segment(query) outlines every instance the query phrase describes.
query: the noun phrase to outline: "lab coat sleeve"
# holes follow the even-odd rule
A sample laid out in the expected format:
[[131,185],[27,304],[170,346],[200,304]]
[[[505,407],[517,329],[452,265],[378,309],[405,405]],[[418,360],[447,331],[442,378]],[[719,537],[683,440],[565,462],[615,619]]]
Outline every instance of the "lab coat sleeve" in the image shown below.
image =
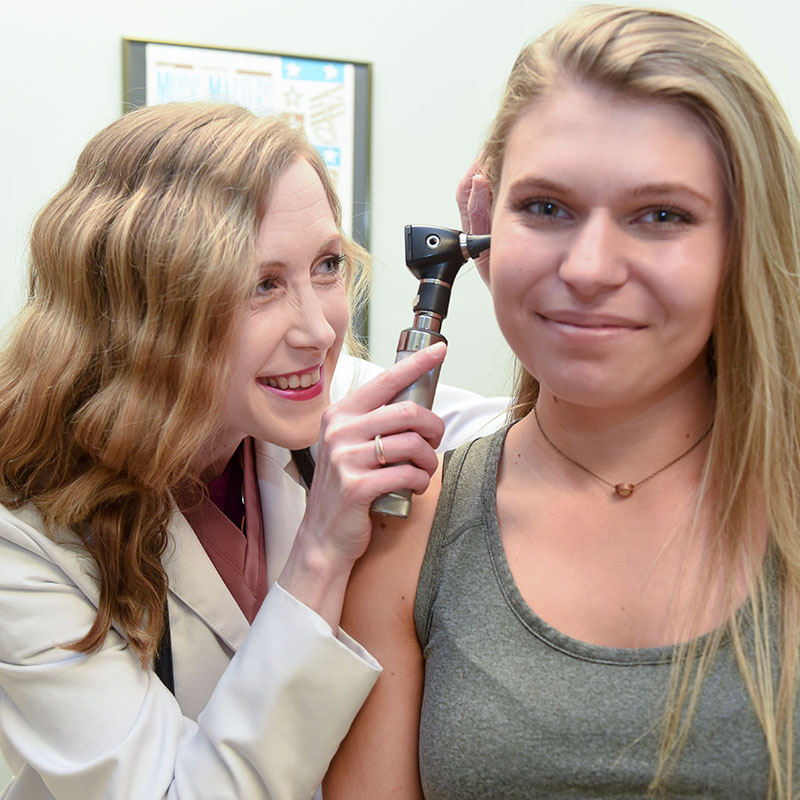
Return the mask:
[[445,432],[438,449],[439,453],[452,450],[464,443],[489,434],[497,430],[505,424],[510,401],[508,397],[485,397],[476,393],[444,384],[438,384],[432,410],[441,417],[445,424]]
[[63,648],[84,635],[94,620],[96,600],[72,571],[77,559],[73,548],[58,545],[0,506],[0,723],[4,747],[11,750],[11,763],[28,763],[58,800],[212,800],[310,799],[347,729],[381,670],[369,655],[341,631],[337,637],[320,617],[277,585],[269,593],[244,642],[220,680],[196,723],[183,715],[177,702],[150,669],[145,671],[122,637],[112,628],[99,652],[87,655]]

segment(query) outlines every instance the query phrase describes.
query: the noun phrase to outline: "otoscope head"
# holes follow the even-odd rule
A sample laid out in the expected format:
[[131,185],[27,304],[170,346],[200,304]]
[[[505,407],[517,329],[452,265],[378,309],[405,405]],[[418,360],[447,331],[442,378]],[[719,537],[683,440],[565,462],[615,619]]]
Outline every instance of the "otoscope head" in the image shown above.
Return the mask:
[[452,280],[460,267],[465,261],[459,244],[459,231],[442,227],[415,225],[405,225],[406,239],[406,263],[411,272],[420,280],[430,277],[438,277]]
[[406,263],[411,272],[421,281],[413,311],[429,311],[443,318],[447,315],[452,284],[460,267],[470,258],[476,257],[490,246],[490,236],[472,236],[453,229],[433,226],[407,225],[405,229],[405,241]]

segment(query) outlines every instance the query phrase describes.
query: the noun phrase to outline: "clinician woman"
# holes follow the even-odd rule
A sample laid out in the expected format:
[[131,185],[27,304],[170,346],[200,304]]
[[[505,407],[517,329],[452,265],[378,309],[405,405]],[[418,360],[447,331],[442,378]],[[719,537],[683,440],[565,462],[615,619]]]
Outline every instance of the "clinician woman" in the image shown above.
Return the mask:
[[[108,127],[87,144],[67,185],[47,205],[33,228],[30,298],[0,359],[0,749],[15,773],[4,800],[309,798],[380,669],[374,659],[337,627],[350,569],[370,539],[369,504],[378,494],[406,486],[419,493],[427,486],[444,426],[434,414],[411,404],[383,406],[396,392],[442,360],[444,347],[428,349],[382,374],[329,410],[331,382],[349,326],[348,300],[363,253],[341,233],[339,204],[320,158],[297,131],[235,107],[176,105],[134,111]],[[286,452],[306,448],[321,436],[317,468],[304,518],[306,493]],[[340,384],[348,384],[356,363],[350,359]]]

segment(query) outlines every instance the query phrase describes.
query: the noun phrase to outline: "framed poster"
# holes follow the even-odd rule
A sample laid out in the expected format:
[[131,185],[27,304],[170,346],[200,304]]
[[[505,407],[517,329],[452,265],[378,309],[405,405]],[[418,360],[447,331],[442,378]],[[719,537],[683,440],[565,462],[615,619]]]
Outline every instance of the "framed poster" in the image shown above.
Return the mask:
[[326,162],[341,200],[344,231],[365,247],[369,245],[368,189],[369,185],[369,138],[370,64],[364,63],[126,38],[123,42],[123,110],[173,101],[213,101],[238,103],[258,114],[279,114],[303,130]]

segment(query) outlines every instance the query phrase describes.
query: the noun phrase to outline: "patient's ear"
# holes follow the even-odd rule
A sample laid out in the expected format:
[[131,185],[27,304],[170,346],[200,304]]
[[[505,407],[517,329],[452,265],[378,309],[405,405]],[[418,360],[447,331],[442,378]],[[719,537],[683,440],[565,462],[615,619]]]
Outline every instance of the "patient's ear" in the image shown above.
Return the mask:
[[[456,193],[456,197],[461,220],[462,231],[477,235],[485,234],[490,232],[492,201],[492,194],[488,181],[479,166],[481,158],[479,157],[469,168],[459,182]],[[489,265],[490,251],[485,251],[475,261],[481,276],[485,283],[489,284]]]

